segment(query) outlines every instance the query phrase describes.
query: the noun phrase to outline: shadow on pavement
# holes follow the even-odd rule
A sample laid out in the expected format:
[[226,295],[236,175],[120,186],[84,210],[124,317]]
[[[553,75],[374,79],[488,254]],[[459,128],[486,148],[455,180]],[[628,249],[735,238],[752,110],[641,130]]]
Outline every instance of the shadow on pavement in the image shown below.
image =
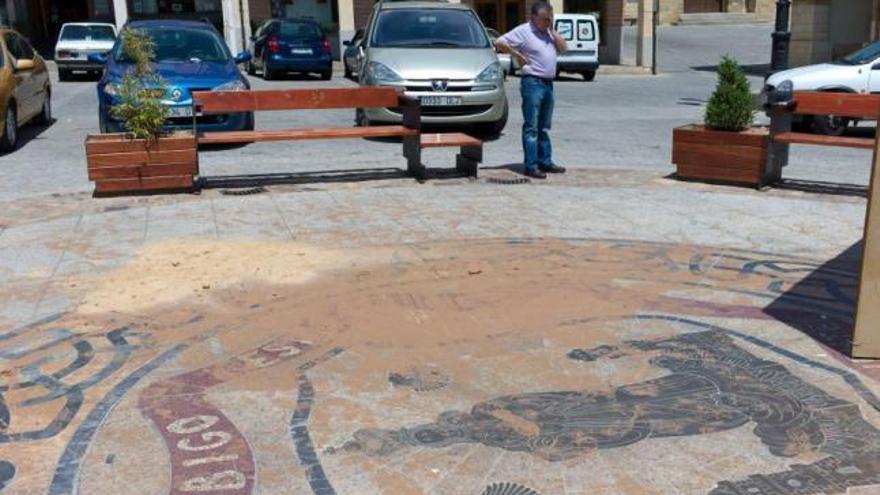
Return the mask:
[[30,141],[46,139],[39,137],[48,129],[58,121],[54,117],[48,125],[37,125],[29,124],[19,128],[18,131],[18,140],[14,150],[4,154],[0,154],[0,156],[13,156],[24,148]]
[[[814,269],[803,280],[784,291],[781,280],[774,289],[780,291],[780,296],[764,309],[764,313],[812,338],[822,344],[846,356],[850,356],[852,349],[852,336],[854,324],[856,291],[861,258],[862,242],[860,241],[844,251],[835,258]],[[804,270],[804,265],[768,264],[766,268],[778,271],[795,271]]]
[[[741,65],[741,66],[747,75],[758,76],[762,77],[766,75],[770,72],[770,63],[762,64]],[[718,65],[708,65],[706,66],[692,66],[691,69],[696,71],[717,72],[718,68]]]
[[255,174],[224,176],[202,176],[199,184],[202,189],[229,188],[253,188],[271,185],[288,185],[330,183],[355,182],[401,179],[409,177],[406,170],[398,168],[377,168],[371,169],[325,170],[319,171],[287,173]]
[[776,189],[789,190],[811,193],[839,196],[847,196],[867,198],[868,189],[866,186],[851,184],[832,183],[828,182],[791,179],[783,179],[772,186]]

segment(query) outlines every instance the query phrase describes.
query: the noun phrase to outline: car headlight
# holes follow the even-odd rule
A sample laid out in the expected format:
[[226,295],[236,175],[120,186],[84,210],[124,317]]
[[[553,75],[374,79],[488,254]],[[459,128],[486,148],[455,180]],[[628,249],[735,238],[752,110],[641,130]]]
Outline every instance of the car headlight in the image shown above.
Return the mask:
[[240,80],[235,80],[220,85],[213,88],[213,91],[243,91],[248,89],[244,82]]
[[489,91],[495,89],[500,83],[504,76],[503,70],[499,62],[493,62],[475,78],[475,85],[473,89],[476,91]]
[[493,62],[476,77],[475,81],[479,83],[493,83],[503,78],[503,72],[501,66],[499,62]]
[[403,80],[400,75],[383,64],[376,62],[369,62],[365,68],[364,71],[365,80],[368,85],[373,85],[389,83],[400,82]]
[[118,87],[116,84],[112,83],[108,83],[104,86],[103,91],[104,93],[110,96],[116,96],[118,93]]

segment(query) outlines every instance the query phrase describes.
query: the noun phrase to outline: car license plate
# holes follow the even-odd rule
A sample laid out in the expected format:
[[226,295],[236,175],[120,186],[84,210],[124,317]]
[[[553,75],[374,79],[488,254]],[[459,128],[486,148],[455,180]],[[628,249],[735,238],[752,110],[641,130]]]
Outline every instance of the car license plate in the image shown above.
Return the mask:
[[420,101],[421,105],[426,106],[458,106],[462,104],[462,98],[458,96],[421,96]]
[[304,48],[306,49],[300,48],[295,48],[291,50],[292,54],[301,55],[311,55],[312,53],[312,49]]
[[193,111],[192,107],[188,106],[179,106],[177,107],[169,107],[169,117],[174,118],[193,117]]

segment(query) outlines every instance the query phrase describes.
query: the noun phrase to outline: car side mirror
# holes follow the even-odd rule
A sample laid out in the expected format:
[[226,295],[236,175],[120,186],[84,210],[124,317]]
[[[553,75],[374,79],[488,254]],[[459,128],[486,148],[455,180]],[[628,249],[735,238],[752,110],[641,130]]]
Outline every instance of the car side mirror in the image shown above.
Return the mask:
[[88,54],[88,61],[92,63],[104,65],[107,61],[107,56],[103,54],[98,53]]
[[15,63],[15,71],[29,71],[34,69],[35,67],[33,60],[17,60]]
[[250,61],[251,61],[252,57],[250,53],[245,51],[240,53],[234,58],[236,65],[246,63]]

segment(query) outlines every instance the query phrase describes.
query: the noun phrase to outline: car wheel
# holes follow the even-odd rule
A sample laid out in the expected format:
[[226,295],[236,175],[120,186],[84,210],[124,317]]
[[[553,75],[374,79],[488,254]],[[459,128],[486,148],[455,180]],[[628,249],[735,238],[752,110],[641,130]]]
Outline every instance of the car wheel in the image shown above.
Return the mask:
[[247,62],[246,70],[248,74],[249,75],[254,76],[256,73],[256,68],[255,64],[251,61]]
[[344,73],[344,77],[347,79],[353,79],[353,74],[352,72],[347,65],[348,64],[345,64]]
[[270,68],[266,60],[264,58],[263,63],[263,79],[268,81],[276,78],[276,72],[271,69]]
[[0,151],[8,152],[14,150],[17,144],[17,115],[14,101],[10,101],[7,105],[6,120],[3,130],[2,136],[0,136]]
[[59,69],[58,73],[59,81],[64,82],[69,81],[70,79],[71,73],[69,70],[63,69]]
[[321,79],[326,81],[327,80],[331,80],[332,76],[332,70],[328,71],[325,71],[321,73]]
[[813,119],[814,128],[817,133],[832,136],[841,136],[845,133],[850,120],[842,117],[828,116],[814,116]]
[[596,71],[586,71],[582,73],[585,82],[590,82],[594,80],[596,75]]
[[49,126],[52,122],[51,94],[49,91],[46,91],[46,96],[44,100],[43,107],[41,112],[33,121],[34,124],[44,126]]

